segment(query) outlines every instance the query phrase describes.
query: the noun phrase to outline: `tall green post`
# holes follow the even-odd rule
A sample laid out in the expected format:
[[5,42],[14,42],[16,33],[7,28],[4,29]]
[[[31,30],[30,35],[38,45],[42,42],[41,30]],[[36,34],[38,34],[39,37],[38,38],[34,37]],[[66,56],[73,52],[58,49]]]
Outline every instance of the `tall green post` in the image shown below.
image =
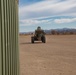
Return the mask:
[[0,75],[19,75],[19,56],[18,41],[18,28],[19,30],[18,25],[18,0],[0,0]]

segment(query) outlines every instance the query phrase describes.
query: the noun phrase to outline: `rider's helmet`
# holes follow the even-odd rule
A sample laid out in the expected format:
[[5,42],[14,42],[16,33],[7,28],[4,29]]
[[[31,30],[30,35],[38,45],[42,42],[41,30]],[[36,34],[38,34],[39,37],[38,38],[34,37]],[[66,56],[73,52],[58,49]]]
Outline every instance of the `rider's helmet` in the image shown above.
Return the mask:
[[41,30],[41,27],[39,26],[38,25],[37,30]]

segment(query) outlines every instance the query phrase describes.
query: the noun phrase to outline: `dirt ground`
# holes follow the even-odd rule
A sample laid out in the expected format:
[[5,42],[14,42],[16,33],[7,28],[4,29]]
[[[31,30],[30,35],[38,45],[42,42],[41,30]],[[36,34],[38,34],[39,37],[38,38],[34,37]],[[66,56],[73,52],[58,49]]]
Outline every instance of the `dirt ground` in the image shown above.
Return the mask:
[[47,42],[45,44],[41,42],[36,42],[33,44],[31,44],[31,36],[29,35],[27,36],[20,36],[20,40],[19,38],[20,42],[20,75],[76,75],[76,35],[47,35],[46,38]]

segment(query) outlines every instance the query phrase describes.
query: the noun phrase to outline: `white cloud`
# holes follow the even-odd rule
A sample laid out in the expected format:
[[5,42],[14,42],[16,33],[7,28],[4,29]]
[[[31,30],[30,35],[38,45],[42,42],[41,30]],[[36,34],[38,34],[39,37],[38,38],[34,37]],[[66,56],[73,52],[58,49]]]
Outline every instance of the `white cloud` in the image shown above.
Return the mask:
[[63,19],[55,19],[54,22],[57,23],[65,23],[76,22],[76,18],[72,18],[68,19],[70,18],[66,19],[67,18]]
[[39,24],[44,23],[49,23],[51,19],[47,20],[42,20],[30,19],[26,19],[24,20],[20,20],[21,27],[22,26],[27,26]]
[[31,5],[20,7],[19,10],[20,19],[28,19],[33,18],[44,17],[58,15],[64,15],[62,14],[67,15],[71,16],[70,15],[72,16],[76,16],[76,0],[67,0],[63,1],[55,0],[45,0]]
[[[56,0],[42,0],[44,1],[40,1],[40,2],[25,6],[19,7],[20,22],[20,26],[26,26],[41,25],[54,25],[50,23],[54,22],[57,23],[57,24],[66,23],[76,22],[76,18],[72,18],[75,17],[76,17],[76,0],[62,0],[64,1]],[[71,16],[69,18],[67,17],[62,17],[65,16]],[[59,20],[60,16],[62,16],[61,19],[60,18]]]

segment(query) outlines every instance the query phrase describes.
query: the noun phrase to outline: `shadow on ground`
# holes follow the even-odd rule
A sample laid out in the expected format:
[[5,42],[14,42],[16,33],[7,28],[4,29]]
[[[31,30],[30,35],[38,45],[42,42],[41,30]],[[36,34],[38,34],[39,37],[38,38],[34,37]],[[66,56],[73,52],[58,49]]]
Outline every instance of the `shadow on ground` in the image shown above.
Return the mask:
[[25,43],[20,43],[21,45],[26,44],[44,44],[41,42],[33,42],[35,43],[27,42],[23,42]]

